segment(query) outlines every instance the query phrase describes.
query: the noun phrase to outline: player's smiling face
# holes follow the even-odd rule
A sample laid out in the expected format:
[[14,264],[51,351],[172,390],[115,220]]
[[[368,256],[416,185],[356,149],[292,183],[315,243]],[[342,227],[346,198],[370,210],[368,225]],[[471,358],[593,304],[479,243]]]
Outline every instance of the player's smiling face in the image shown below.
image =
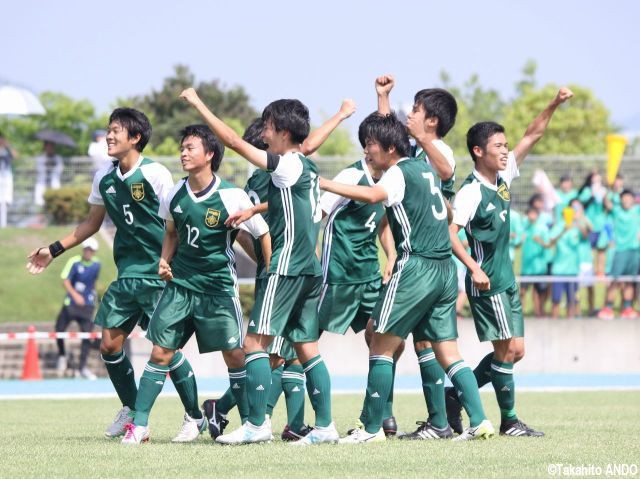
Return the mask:
[[188,136],[182,141],[180,159],[184,171],[190,172],[195,171],[199,171],[204,168],[210,168],[210,164],[213,157],[213,153],[206,153],[201,138],[194,136]]
[[128,130],[122,126],[119,122],[115,121],[109,124],[107,132],[106,140],[108,148],[108,155],[115,158],[119,159],[123,157],[133,149],[135,149],[135,145],[140,138],[139,134],[133,138],[129,138]]
[[376,141],[367,138],[364,150],[366,162],[375,170],[382,171],[387,170],[391,166],[390,162],[391,160],[389,152],[385,151],[383,147]]
[[502,171],[506,169],[508,160],[508,144],[504,133],[496,133],[489,137],[487,144],[484,150],[477,146],[476,146],[474,151],[477,157],[477,161],[481,161],[484,166],[494,171]]
[[270,119],[265,122],[261,136],[263,142],[269,145],[268,151],[277,154],[282,154],[287,150],[288,146],[286,139],[287,133],[283,131],[277,132],[272,120]]

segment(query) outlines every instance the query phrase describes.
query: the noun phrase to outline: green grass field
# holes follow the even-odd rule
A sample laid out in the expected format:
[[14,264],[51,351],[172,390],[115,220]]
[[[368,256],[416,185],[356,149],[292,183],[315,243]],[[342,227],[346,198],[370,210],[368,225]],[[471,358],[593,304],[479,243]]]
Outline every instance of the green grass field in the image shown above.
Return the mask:
[[[105,440],[102,433],[118,407],[116,400],[38,401],[3,401],[0,408],[1,440],[0,477],[260,477],[264,478],[397,477],[548,477],[548,463],[605,465],[611,463],[640,463],[640,446],[635,432],[640,421],[640,392],[586,392],[544,393],[519,393],[517,406],[524,419],[546,432],[547,437],[539,439],[497,437],[493,440],[464,443],[390,440],[385,443],[356,446],[323,445],[299,450],[280,442],[250,446],[225,447],[213,444],[206,434],[192,444],[170,444],[181,423],[181,410],[178,398],[159,398],[151,417],[151,442],[137,447],[124,447],[116,440]],[[415,394],[401,394],[396,397],[395,411],[401,430],[413,430],[413,420],[421,418],[425,410],[422,396]],[[334,417],[342,435],[350,427],[361,403],[361,396],[334,396]],[[483,399],[491,420],[498,426],[497,409],[493,394],[483,392]],[[281,432],[285,417],[282,398],[273,415],[274,432]],[[233,413],[231,426],[238,426],[237,416]]]

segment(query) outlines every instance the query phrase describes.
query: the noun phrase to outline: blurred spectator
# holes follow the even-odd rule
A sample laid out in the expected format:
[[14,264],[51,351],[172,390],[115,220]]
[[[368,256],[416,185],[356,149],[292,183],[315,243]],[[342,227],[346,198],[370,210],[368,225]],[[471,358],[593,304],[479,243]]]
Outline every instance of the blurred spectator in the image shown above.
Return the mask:
[[[547,257],[547,247],[549,243],[549,228],[541,222],[538,221],[539,217],[539,211],[532,207],[528,207],[526,214],[526,219],[524,223],[523,234],[523,240],[521,258],[522,267],[520,272],[524,276],[543,276],[548,274]],[[539,282],[534,283],[524,283],[521,287],[521,294],[523,304],[524,298],[528,289],[532,289],[534,312],[537,317],[544,317],[544,303],[549,283]]]
[[[528,204],[529,208],[535,209],[538,213],[538,217],[537,222],[549,230],[553,227],[554,221],[553,216],[544,209],[545,205],[542,195],[540,193],[536,193],[529,198]],[[551,268],[554,252],[553,248],[546,248],[547,275],[552,275]],[[551,288],[543,288],[538,292],[540,292],[542,308],[544,309],[544,306],[549,298],[551,292]]]
[[92,161],[94,173],[100,169],[106,164],[112,161],[112,158],[108,154],[108,147],[106,141],[106,130],[96,130],[93,134],[93,142],[89,144],[88,155]]
[[[584,209],[582,203],[575,197],[568,206],[573,210],[573,221],[579,225],[584,234],[580,235],[580,239],[578,248],[579,264],[579,275],[580,279],[579,288],[586,288],[588,309],[587,316],[595,316],[594,301],[594,264],[593,251],[589,239],[589,235],[592,229],[591,223],[584,213]],[[564,216],[559,221],[563,221]]]
[[[574,212],[573,208],[567,208],[562,222],[555,225],[550,234],[550,246],[555,246],[555,252],[552,265],[551,275],[565,277],[569,280],[576,278],[580,270],[579,245],[582,237],[588,237],[589,232],[583,223],[574,221]],[[559,306],[564,294],[566,297],[566,306],[567,318],[575,318],[577,293],[577,281],[562,281],[552,283],[552,316],[555,320],[559,315]]]
[[577,197],[577,192],[573,186],[573,181],[570,176],[565,174],[560,179],[558,188],[556,190],[556,195],[559,201],[554,210],[554,222],[558,222],[562,221],[562,212],[564,208],[568,207],[573,199]]
[[509,250],[509,254],[512,264],[515,259],[515,250],[521,246],[524,226],[524,222],[525,220],[522,215],[515,210],[511,208],[510,215],[510,229]]
[[587,176],[582,186],[578,192],[578,198],[584,206],[585,214],[592,226],[592,230],[589,237],[592,248],[596,248],[595,269],[596,275],[603,276],[605,271],[605,251],[609,242],[609,235],[607,230],[605,230],[606,218],[606,212],[604,208],[604,199],[607,193],[607,189],[602,182],[602,177],[599,172],[594,171]]
[[[55,332],[65,332],[71,321],[75,321],[79,324],[81,332],[89,332],[93,330],[93,314],[96,301],[95,285],[100,272],[100,261],[93,257],[98,249],[98,242],[93,238],[89,238],[82,243],[82,255],[70,258],[61,274],[67,295],[55,325]],[[90,346],[90,339],[83,339],[81,343],[81,351],[78,368],[80,376],[87,379],[96,379],[96,375],[87,368],[87,362]],[[58,375],[62,376],[67,369],[68,363],[63,339],[57,339],[58,350],[59,354],[57,364]]]
[[608,287],[605,307],[600,312],[598,317],[602,319],[613,319],[614,315],[613,308],[616,290],[621,290],[622,304],[620,316],[627,319],[635,319],[639,314],[633,309],[634,289],[634,283],[617,281],[618,276],[636,275],[640,267],[640,208],[635,203],[635,196],[631,190],[625,189],[620,193],[620,205],[615,205],[608,196],[605,200],[605,205],[613,220],[613,239],[614,243],[613,260],[611,267],[611,274],[614,278],[612,284]]
[[15,151],[10,145],[2,133],[0,131],[0,202],[3,206],[2,217],[0,223],[2,227],[6,226],[6,212],[5,205],[11,204],[13,201],[13,179],[12,164],[13,160],[17,155]]
[[35,204],[40,206],[44,205],[44,200],[43,196],[46,189],[59,189],[61,185],[61,179],[63,168],[63,159],[56,153],[55,149],[56,145],[46,140],[43,144],[43,154],[36,158],[36,180],[34,196],[34,200]]

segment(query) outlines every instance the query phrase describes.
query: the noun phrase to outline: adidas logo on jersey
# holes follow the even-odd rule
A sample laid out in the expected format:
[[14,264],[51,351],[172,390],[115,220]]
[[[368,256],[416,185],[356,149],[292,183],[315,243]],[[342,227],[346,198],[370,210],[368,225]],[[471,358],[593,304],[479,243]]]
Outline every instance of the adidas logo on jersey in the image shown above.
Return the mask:
[[178,205],[174,208],[173,212],[178,213],[183,213],[182,209],[181,209],[180,205]]
[[506,385],[500,390],[503,392],[510,392],[510,388]]
[[237,341],[236,340],[234,337],[233,337],[231,337],[227,342],[231,344]]
[[441,378],[439,378],[436,382],[435,384],[442,384],[443,382]]
[[133,373],[134,372],[132,368],[129,368],[126,374],[127,375],[129,375]]
[[232,389],[240,389],[240,386],[236,383],[234,383],[232,387]]
[[253,320],[252,319],[249,323],[249,326],[255,327],[255,324]]
[[496,209],[495,205],[492,204],[494,203],[489,203],[486,208],[486,211],[491,211]]
[[314,390],[312,394],[312,395],[316,395],[321,393],[320,392],[317,388],[314,388]]
[[116,194],[116,191],[113,185],[109,187],[106,191],[107,194]]
[[256,391],[263,391],[266,389],[262,386],[264,385],[258,385],[260,386],[256,387]]
[[292,392],[300,392],[300,388],[296,385],[292,390]]
[[188,374],[188,378],[195,376],[194,375],[194,374],[192,370],[190,370]]
[[380,396],[378,392],[373,392],[375,393],[371,394],[371,397],[374,398],[380,398]]
[[159,380],[154,382],[156,383],[154,384],[163,385],[164,383],[164,382]]

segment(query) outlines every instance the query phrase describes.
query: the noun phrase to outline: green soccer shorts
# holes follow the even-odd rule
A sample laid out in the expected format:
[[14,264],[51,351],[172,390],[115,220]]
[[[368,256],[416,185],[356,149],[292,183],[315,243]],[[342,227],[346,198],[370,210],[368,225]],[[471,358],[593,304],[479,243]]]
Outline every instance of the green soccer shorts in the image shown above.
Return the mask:
[[240,348],[243,340],[242,331],[242,313],[239,298],[235,297],[211,295],[194,291],[169,282],[163,292],[157,307],[150,321],[147,337],[154,345],[158,345],[167,349],[176,350],[182,348],[195,332],[200,353],[229,350]]
[[616,251],[614,254],[610,271],[610,275],[616,278],[620,276],[632,275],[636,275],[640,267],[640,252],[637,250],[629,250],[625,251]]
[[322,278],[318,276],[283,276],[276,274],[269,274],[267,278],[267,284],[263,291],[257,291],[255,304],[252,311],[248,328],[248,332],[256,334],[275,336],[281,336],[294,343],[317,341],[319,336],[319,327],[317,310],[322,286]]
[[361,284],[323,284],[319,308],[319,319],[320,329],[326,331],[344,335],[350,326],[355,333],[364,330],[379,297],[382,285],[381,278]]
[[270,355],[271,354],[278,356],[288,362],[298,359],[297,354],[291,342],[280,336],[276,336],[273,340],[267,351]]
[[104,329],[121,329],[129,333],[139,324],[145,330],[167,283],[160,279],[138,278],[120,278],[110,284],[102,300],[95,319],[95,324],[100,326]]
[[506,340],[515,337],[524,337],[524,322],[518,284],[514,282],[507,290],[490,296],[472,296],[468,291],[468,298],[476,330],[480,341]]
[[409,333],[413,333],[414,341],[427,341],[438,342],[457,339],[457,329],[455,304],[457,297],[457,275],[455,263],[451,258],[437,260],[404,254],[397,260],[393,275],[382,291],[373,312],[374,332],[392,334],[405,339]]

